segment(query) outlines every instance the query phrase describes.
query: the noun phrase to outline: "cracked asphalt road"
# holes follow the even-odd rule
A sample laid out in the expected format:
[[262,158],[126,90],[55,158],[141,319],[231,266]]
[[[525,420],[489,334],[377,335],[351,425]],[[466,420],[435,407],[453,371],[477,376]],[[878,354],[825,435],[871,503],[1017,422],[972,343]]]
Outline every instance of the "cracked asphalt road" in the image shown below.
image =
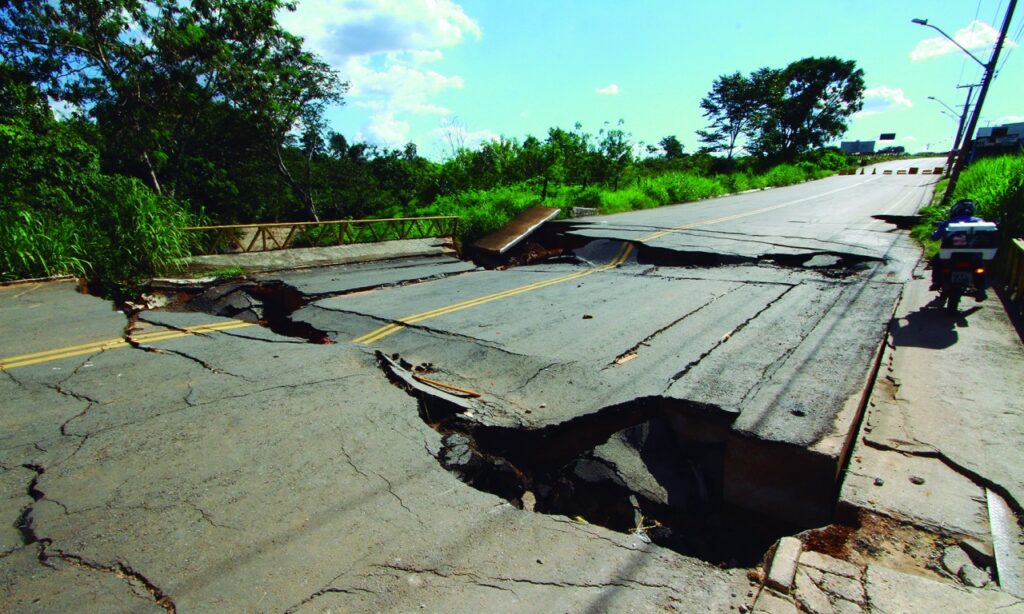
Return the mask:
[[[801,482],[799,461],[823,457],[825,473],[838,462],[864,382],[904,280],[918,258],[915,246],[870,215],[909,213],[928,198],[930,176],[839,177],[799,186],[569,225],[567,234],[595,239],[575,260],[494,272],[432,262],[426,275],[407,270],[386,277],[399,285],[372,291],[336,270],[272,276],[320,296],[291,316],[327,333],[333,344],[315,346],[256,326],[197,334],[6,370],[0,377],[6,408],[0,418],[0,511],[8,520],[0,533],[0,592],[12,611],[53,610],[85,603],[96,609],[140,610],[446,610],[643,610],[722,611],[742,603],[749,585],[741,569],[724,569],[649,543],[640,536],[519,509],[500,497],[471,488],[437,462],[443,435],[420,419],[418,399],[387,382],[373,353],[378,349],[415,363],[433,363],[431,378],[482,393],[472,420],[480,425],[536,428],[563,423],[642,398],[685,405],[680,416],[705,428],[703,413],[726,420],[728,433],[715,435],[745,454],[780,448],[798,451],[776,469],[790,482]],[[3,357],[126,335],[127,319],[103,301],[77,294],[69,284],[0,288]],[[395,320],[609,264],[628,241],[635,246],[623,262],[602,272],[496,299],[409,325],[369,346],[350,341]],[[198,313],[147,312],[140,319],[145,333],[229,321]],[[758,493],[726,484],[727,496],[757,503]],[[731,256],[727,263],[706,263],[706,253]],[[765,504],[787,493],[776,490],[763,495]]]

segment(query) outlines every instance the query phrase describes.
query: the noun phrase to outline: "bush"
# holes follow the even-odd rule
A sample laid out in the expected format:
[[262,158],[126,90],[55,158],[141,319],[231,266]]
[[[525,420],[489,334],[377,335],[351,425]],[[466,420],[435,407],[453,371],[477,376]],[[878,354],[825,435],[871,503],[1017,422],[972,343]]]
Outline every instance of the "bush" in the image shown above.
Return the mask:
[[416,215],[450,215],[459,217],[460,237],[464,243],[470,243],[500,228],[526,208],[540,203],[539,195],[527,186],[516,185],[486,190],[473,190],[440,197],[431,205],[417,210]]
[[609,214],[656,207],[662,204],[653,198],[642,188],[631,187],[620,191],[609,191],[602,194],[600,209],[602,213]]
[[723,177],[722,180],[725,187],[730,193],[739,193],[752,189],[754,184],[750,175],[742,172],[737,172]]
[[87,137],[89,127],[73,122],[55,122],[50,115],[31,126],[24,117],[16,116],[0,121],[0,268],[0,280],[68,274],[87,277],[105,287],[134,283],[145,276],[175,268],[180,258],[189,255],[183,229],[190,219],[181,205],[172,199],[159,197],[135,178],[100,174],[98,153]]
[[806,180],[807,176],[803,169],[794,165],[782,164],[772,168],[759,178],[764,182],[764,186],[782,187],[797,184]]
[[73,221],[67,218],[41,215],[29,209],[13,210],[0,210],[0,279],[9,280],[23,278],[44,277],[68,274],[82,276],[88,272],[90,265],[85,259],[86,255],[79,242],[78,232]]
[[189,223],[189,215],[181,205],[172,199],[159,196],[136,179],[118,175],[99,175],[95,177],[94,190],[83,199],[87,213],[81,221],[86,230],[82,236],[83,247],[92,259],[91,274],[106,282],[134,284],[148,276],[180,269],[181,260],[189,255],[188,238],[183,230]]
[[[982,159],[974,163],[962,172],[953,195],[952,203],[962,199],[973,199],[976,204],[976,216],[998,222],[1003,239],[1024,237],[1024,155],[1008,155],[999,157]],[[929,254],[936,250],[929,240],[935,222],[948,218],[948,207],[942,207],[940,203],[946,185],[943,181],[936,188],[933,204],[921,210],[922,223],[913,229],[912,235],[924,244]]]

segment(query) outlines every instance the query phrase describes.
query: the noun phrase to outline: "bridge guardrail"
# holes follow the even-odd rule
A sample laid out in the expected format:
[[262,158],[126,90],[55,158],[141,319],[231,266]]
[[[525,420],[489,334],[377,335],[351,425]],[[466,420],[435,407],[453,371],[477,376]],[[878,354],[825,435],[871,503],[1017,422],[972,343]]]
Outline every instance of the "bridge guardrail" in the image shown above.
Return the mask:
[[1024,297],[1024,239],[1013,239],[1010,244],[1007,256],[1007,291],[1011,300],[1017,300]]
[[295,247],[321,247],[348,244],[434,237],[457,236],[459,218],[454,216],[429,216],[421,217],[378,219],[338,220],[316,222],[297,222],[200,226],[186,227],[185,231],[193,236],[193,252],[197,255],[270,251]]

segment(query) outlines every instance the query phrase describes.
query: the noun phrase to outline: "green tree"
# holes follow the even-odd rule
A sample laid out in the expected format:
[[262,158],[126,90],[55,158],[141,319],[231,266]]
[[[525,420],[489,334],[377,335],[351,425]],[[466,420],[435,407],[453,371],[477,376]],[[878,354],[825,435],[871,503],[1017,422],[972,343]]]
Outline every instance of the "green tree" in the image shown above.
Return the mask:
[[290,133],[316,124],[326,104],[340,102],[345,86],[327,64],[302,49],[302,40],[280,28],[275,15],[291,6],[284,0],[197,0],[185,3],[174,0],[60,0],[8,0],[0,6],[0,44],[6,61],[29,77],[50,98],[76,105],[96,120],[114,154],[106,157],[110,170],[129,173],[144,179],[157,194],[175,194],[191,164],[211,137],[209,120],[216,117],[215,110],[224,107],[242,114],[250,132],[260,136],[262,154],[268,156],[310,216],[316,218],[315,201],[292,174],[282,153]]
[[600,140],[597,147],[599,155],[597,159],[600,171],[599,177],[604,181],[611,183],[614,190],[618,189],[619,182],[627,168],[633,161],[632,143],[630,139],[632,135],[623,131],[624,120],[620,119],[617,124],[618,127],[606,130],[602,129],[599,133]]
[[705,146],[706,151],[713,152],[725,151],[728,159],[732,159],[737,147],[738,139],[757,124],[769,102],[768,95],[778,78],[779,71],[762,67],[748,78],[738,72],[728,75],[719,76],[715,81],[709,94],[701,100],[700,105],[704,112],[704,116],[712,121],[706,130],[697,130],[698,138]]
[[159,196],[134,178],[101,174],[95,127],[79,118],[56,121],[45,99],[25,74],[0,63],[0,278],[7,279],[60,274],[88,275],[95,280],[109,284],[132,283],[140,277],[174,267],[178,259],[186,255],[186,241],[183,230],[189,219],[183,208],[171,199]]
[[663,158],[667,160],[672,160],[684,157],[684,148],[678,139],[678,138],[672,135],[667,135],[659,141],[659,145],[661,148]]
[[575,185],[587,186],[591,181],[592,161],[592,136],[588,133],[584,132],[581,124],[577,122],[571,132],[557,127],[550,129],[545,145],[550,151],[551,164],[549,170],[552,181]]
[[844,133],[850,116],[861,109],[864,88],[863,71],[857,68],[854,61],[845,61],[835,57],[814,58],[810,57],[792,63],[768,84],[760,89],[764,102],[749,150],[763,158],[790,161],[806,151],[823,146],[830,140]]

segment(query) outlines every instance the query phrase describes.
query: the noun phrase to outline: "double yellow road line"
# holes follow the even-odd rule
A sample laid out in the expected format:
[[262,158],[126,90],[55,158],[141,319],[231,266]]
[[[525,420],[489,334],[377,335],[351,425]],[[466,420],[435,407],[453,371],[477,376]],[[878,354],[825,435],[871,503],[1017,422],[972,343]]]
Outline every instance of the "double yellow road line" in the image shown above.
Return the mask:
[[[0,359],[0,370],[15,368],[100,352],[130,346],[125,338],[115,338],[84,344]],[[143,344],[200,334],[229,330],[253,326],[252,323],[236,320],[188,327],[181,330],[165,330],[131,336],[134,342]]]
[[384,338],[402,329],[408,325],[466,309],[494,301],[554,285],[578,279],[589,275],[618,267],[626,261],[633,249],[633,244],[624,242],[616,257],[607,264],[590,269],[488,295],[407,317],[379,328],[353,340],[357,343],[369,344]]

